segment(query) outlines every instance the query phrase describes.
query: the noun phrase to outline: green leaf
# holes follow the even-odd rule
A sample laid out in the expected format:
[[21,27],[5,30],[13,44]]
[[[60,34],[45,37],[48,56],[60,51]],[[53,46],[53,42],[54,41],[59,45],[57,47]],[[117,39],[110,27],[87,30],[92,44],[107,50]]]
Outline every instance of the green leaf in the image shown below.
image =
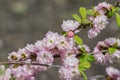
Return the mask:
[[94,56],[88,53],[81,55],[80,58],[80,62],[90,62],[94,61]]
[[117,25],[120,26],[120,16],[117,12],[116,14],[116,17]]
[[88,55],[87,53],[85,58],[88,60],[86,61],[90,61],[88,62],[94,61],[94,56],[88,53]]
[[86,14],[90,15],[94,15],[94,12],[92,10],[88,10],[87,9]]
[[116,7],[115,9],[116,11],[120,11],[120,7]]
[[85,73],[81,70],[78,72],[80,72],[84,79],[85,80],[87,80],[88,79]]
[[82,24],[86,25],[91,23],[92,22],[86,19],[82,19]]
[[107,15],[109,16],[107,17],[112,17],[114,14],[116,10],[115,7],[111,7],[111,11],[110,9]]
[[81,63],[80,63],[78,68],[79,70],[80,72],[80,70],[85,71],[87,69],[91,67],[91,66],[89,62],[83,62]]
[[91,67],[89,66],[91,66],[89,62],[82,62],[84,63],[80,63],[78,69],[82,76],[83,76],[84,80],[87,80],[88,79],[86,75],[83,71],[87,71],[85,70]]
[[111,47],[109,48],[108,49],[109,53],[112,54],[118,49]]
[[79,12],[84,20],[85,18],[86,20],[86,8],[82,7],[79,8]]
[[81,64],[83,62],[87,62],[87,59],[85,55],[82,55],[81,54],[80,59]]
[[72,15],[74,19],[81,23],[81,18],[76,14],[74,14]]
[[63,31],[61,34],[64,36],[68,35],[66,34],[68,33]]
[[77,44],[82,45],[83,43],[82,39],[78,36],[76,34],[74,37],[74,40]]

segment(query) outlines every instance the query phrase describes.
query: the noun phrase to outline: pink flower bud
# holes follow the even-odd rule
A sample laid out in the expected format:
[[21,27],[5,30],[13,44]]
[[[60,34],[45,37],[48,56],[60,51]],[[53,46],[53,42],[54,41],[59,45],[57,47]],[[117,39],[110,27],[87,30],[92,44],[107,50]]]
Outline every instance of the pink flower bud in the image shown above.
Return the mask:
[[74,36],[74,32],[70,31],[69,31],[67,35],[69,37],[73,37]]

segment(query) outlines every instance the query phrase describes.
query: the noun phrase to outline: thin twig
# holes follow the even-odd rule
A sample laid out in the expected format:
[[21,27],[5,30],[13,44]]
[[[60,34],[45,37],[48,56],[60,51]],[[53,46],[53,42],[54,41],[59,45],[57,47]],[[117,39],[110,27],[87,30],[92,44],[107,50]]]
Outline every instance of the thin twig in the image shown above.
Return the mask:
[[49,67],[60,67],[62,66],[56,65],[54,65],[42,64],[34,62],[27,63],[25,62],[10,62],[6,61],[4,62],[0,62],[0,65],[9,65],[13,64],[26,65],[37,65]]
[[[49,67],[58,67],[59,68],[63,66],[58,65],[54,65],[42,64],[35,62],[33,62],[27,63],[23,61],[18,62],[14,62],[4,61],[2,62],[0,62],[0,65],[9,65],[13,64],[26,65],[37,65]],[[54,55],[54,58],[56,58],[60,57],[60,55]],[[102,52],[106,52],[108,50],[102,50],[104,51],[99,51]],[[90,54],[93,55],[93,53]]]

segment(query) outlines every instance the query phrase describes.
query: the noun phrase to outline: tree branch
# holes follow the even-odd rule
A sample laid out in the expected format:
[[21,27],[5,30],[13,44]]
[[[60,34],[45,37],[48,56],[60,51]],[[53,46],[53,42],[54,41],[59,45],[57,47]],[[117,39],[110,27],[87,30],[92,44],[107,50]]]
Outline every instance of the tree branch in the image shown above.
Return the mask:
[[34,62],[27,63],[25,62],[13,62],[3,61],[5,62],[0,62],[0,65],[9,65],[13,64],[26,65],[37,65],[49,67],[60,67],[62,66],[56,65],[54,65],[42,64]]

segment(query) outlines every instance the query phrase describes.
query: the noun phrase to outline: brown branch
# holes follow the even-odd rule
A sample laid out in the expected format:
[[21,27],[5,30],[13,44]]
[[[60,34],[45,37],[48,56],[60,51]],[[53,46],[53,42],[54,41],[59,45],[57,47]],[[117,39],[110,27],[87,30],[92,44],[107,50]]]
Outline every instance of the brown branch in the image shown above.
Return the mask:
[[9,65],[13,64],[26,65],[37,65],[49,67],[60,67],[62,66],[56,65],[54,65],[42,64],[34,62],[27,63],[25,62],[13,62],[3,61],[5,62],[0,62],[0,65]]
[[[59,65],[54,65],[42,64],[35,62],[31,62],[27,63],[23,61],[18,62],[14,62],[4,61],[2,62],[0,62],[0,65],[10,65],[14,64],[25,65],[36,65],[49,67],[63,67]],[[59,56],[61,55],[55,55],[52,57],[57,58],[61,57]],[[76,58],[78,58],[82,55],[80,54],[76,55]],[[99,51],[102,52],[106,52],[108,50],[102,50],[104,51]],[[90,54],[93,55],[93,53]]]
[[60,55],[55,55],[52,57],[56,58],[60,57]]

